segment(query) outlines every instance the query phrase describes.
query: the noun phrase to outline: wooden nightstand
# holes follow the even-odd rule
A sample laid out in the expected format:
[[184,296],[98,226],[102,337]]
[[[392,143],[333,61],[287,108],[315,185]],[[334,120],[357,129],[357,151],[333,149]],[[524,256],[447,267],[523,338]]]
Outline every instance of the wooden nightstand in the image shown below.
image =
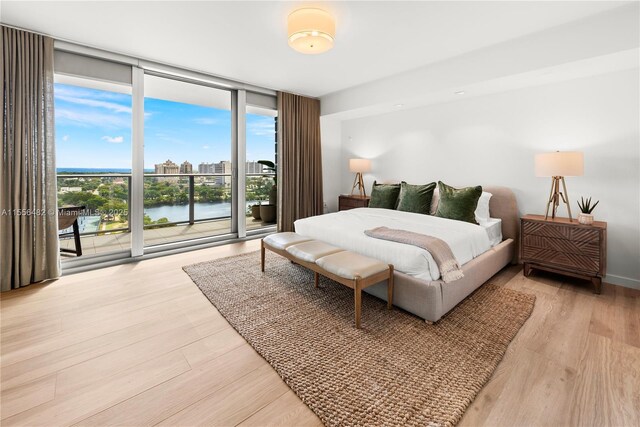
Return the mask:
[[353,208],[368,207],[370,199],[370,196],[350,195],[339,195],[339,211],[353,209]]
[[606,273],[606,238],[607,222],[597,221],[590,225],[581,225],[575,220],[571,221],[567,218],[544,219],[543,215],[527,215],[521,218],[521,238],[520,253],[524,266],[524,275],[529,276],[532,268],[539,269],[591,280],[594,286],[594,292],[599,295],[601,288],[601,282]]

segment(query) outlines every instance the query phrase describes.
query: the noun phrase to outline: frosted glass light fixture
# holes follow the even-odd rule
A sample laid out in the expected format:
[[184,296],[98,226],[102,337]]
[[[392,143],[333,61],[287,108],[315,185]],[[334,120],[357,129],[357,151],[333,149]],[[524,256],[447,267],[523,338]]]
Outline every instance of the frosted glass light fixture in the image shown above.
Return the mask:
[[363,177],[363,173],[371,171],[371,161],[368,159],[349,159],[349,165],[350,171],[356,174],[352,188],[351,194],[353,195],[356,188],[358,188],[358,194],[363,197],[366,197],[366,191],[364,186]]
[[[538,177],[552,177],[552,185],[545,215],[545,219],[548,219],[549,209],[552,208],[552,218],[555,218],[556,213],[560,200],[566,203],[570,221],[572,220],[571,213],[564,176],[582,176],[584,172],[584,157],[582,152],[557,152],[536,154],[535,159],[535,175]],[[563,191],[559,190],[562,183]]]
[[306,54],[318,54],[330,50],[333,46],[335,34],[335,22],[332,16],[327,12],[323,10],[314,8],[303,8],[292,12],[288,17],[288,34],[289,46],[299,52]]

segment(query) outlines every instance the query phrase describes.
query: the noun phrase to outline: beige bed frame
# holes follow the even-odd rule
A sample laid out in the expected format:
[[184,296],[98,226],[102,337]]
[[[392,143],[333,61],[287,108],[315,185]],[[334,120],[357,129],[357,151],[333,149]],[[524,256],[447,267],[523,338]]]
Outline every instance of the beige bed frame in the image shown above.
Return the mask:
[[[492,193],[490,201],[490,213],[492,218],[500,218],[502,222],[503,241],[498,245],[462,266],[463,278],[446,284],[442,280],[428,281],[415,278],[396,270],[394,274],[394,289],[393,304],[424,319],[428,322],[436,322],[459,303],[494,275],[510,263],[517,263],[519,236],[519,215],[515,195],[511,190],[505,187],[486,186],[483,190]],[[386,301],[387,285],[383,282],[368,288],[364,291]]]

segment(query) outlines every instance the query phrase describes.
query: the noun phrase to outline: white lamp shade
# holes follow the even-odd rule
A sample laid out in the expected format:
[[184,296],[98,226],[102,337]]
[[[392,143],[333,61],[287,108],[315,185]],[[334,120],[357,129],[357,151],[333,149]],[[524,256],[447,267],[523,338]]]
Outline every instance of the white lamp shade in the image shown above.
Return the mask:
[[582,176],[584,172],[584,157],[582,152],[553,152],[551,153],[544,153],[536,154],[535,159],[535,174],[537,177],[570,176]]
[[355,173],[359,172],[361,173],[370,172],[371,170],[371,161],[368,159],[350,159],[349,162],[349,167],[351,172]]
[[307,54],[316,54],[325,52],[333,47],[335,32],[335,22],[332,16],[324,10],[312,8],[304,8],[292,12],[288,17],[288,34],[289,46],[299,52]]

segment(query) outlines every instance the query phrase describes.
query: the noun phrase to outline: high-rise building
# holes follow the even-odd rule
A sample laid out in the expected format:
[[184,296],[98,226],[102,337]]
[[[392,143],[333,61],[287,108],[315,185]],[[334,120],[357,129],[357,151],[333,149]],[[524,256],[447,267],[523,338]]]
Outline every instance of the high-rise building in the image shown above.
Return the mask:
[[215,164],[213,163],[207,163],[203,162],[198,165],[198,173],[204,173],[202,174],[210,173],[214,173],[215,168]]
[[155,165],[155,173],[158,174],[175,174],[179,173],[179,166],[170,160],[168,160],[163,163]]
[[[170,160],[169,159],[163,163],[155,165],[155,174],[178,174],[180,170],[179,166]],[[177,177],[162,177],[157,180],[170,181],[177,181]]]
[[230,161],[221,161],[214,164],[214,173],[221,174],[227,174],[230,176],[224,176],[216,177],[215,182],[219,185],[231,186],[231,180],[232,166]]
[[246,164],[246,173],[249,174],[262,174],[263,172],[263,165],[257,162],[253,161],[247,161]]
[[185,160],[180,166],[179,169],[179,173],[184,174],[189,174],[193,173],[193,165],[189,162]]

